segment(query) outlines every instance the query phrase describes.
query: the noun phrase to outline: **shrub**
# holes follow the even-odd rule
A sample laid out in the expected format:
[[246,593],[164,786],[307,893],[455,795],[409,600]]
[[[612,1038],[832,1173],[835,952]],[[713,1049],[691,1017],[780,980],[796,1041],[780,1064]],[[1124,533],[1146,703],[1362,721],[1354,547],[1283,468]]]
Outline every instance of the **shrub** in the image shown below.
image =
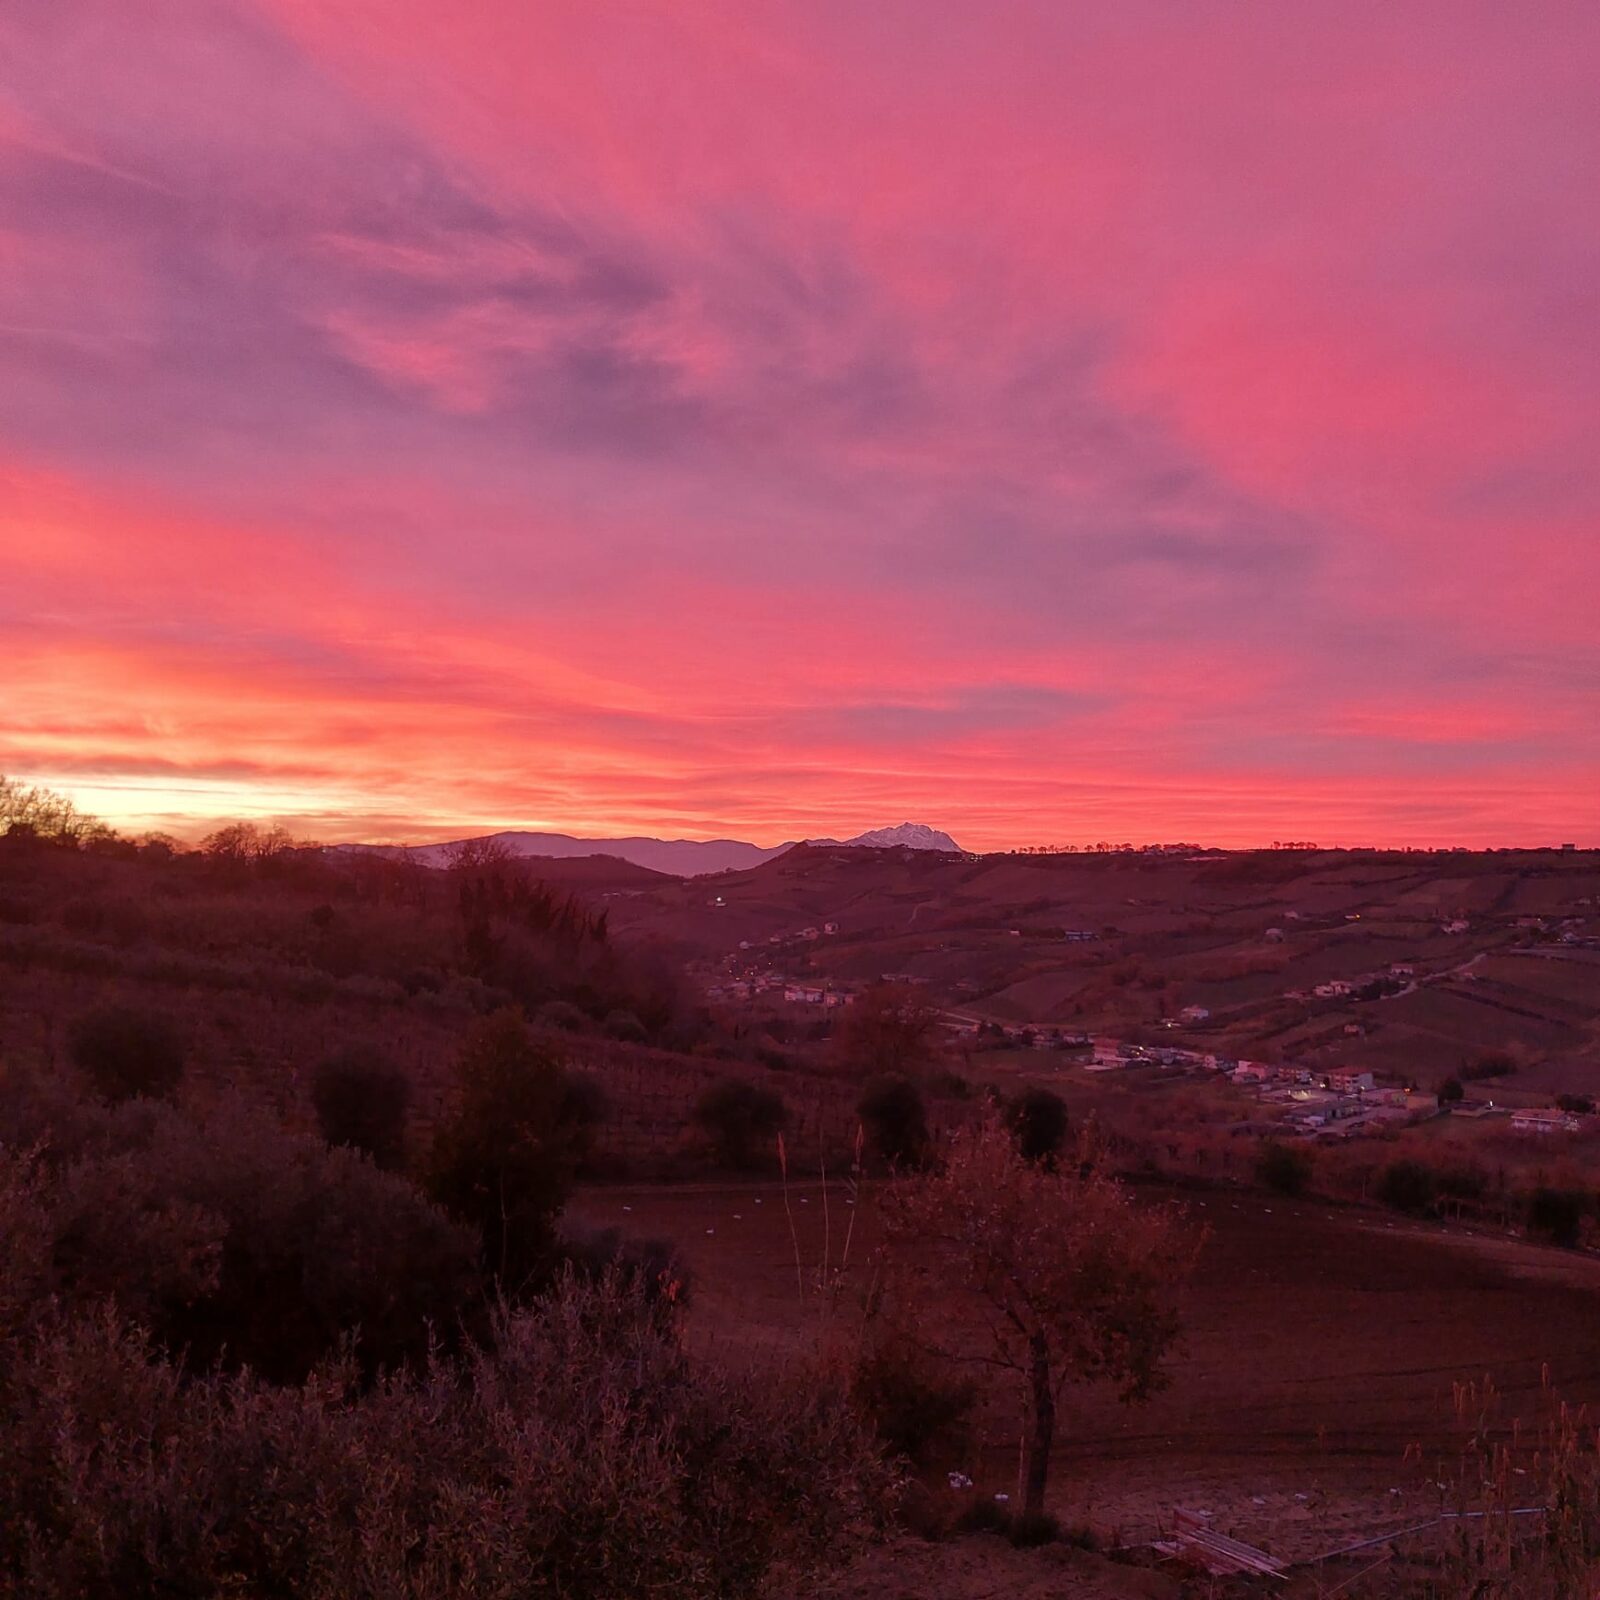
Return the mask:
[[1426,1165],[1415,1160],[1403,1159],[1390,1163],[1384,1170],[1378,1184],[1378,1197],[1383,1203],[1403,1212],[1419,1215],[1429,1212],[1434,1205],[1437,1186],[1435,1172]]
[[558,1594],[576,1600],[652,1594],[716,1600],[753,1593],[780,1562],[794,1583],[850,1552],[892,1509],[895,1484],[837,1394],[805,1373],[731,1379],[688,1358],[672,1331],[616,1278],[587,1285],[568,1278],[532,1307],[500,1316],[480,1349],[360,1394],[336,1367],[305,1386],[275,1389],[254,1375],[198,1374],[185,1383],[155,1353],[108,1318],[58,1322],[12,1341],[0,1366],[0,1592],[51,1600],[93,1595],[273,1595],[285,1600]]
[[1028,1162],[1047,1167],[1053,1166],[1069,1131],[1069,1119],[1064,1101],[1049,1089],[1031,1086],[1018,1094],[1006,1107],[1006,1122],[1016,1142],[1019,1154]]
[[1441,1107],[1457,1104],[1464,1100],[1465,1092],[1462,1082],[1458,1077],[1451,1076],[1440,1082],[1437,1092],[1438,1103]]
[[646,1302],[674,1312],[687,1306],[692,1288],[691,1271],[671,1240],[659,1238],[629,1238],[615,1228],[598,1228],[566,1221],[562,1225],[555,1243],[559,1271],[571,1271],[580,1282],[598,1283],[611,1273],[632,1293],[638,1293]]
[[590,1020],[579,1007],[565,1000],[552,1000],[539,1007],[535,1020],[543,1026],[570,1032],[584,1031],[590,1026]]
[[248,1365],[272,1380],[297,1381],[348,1341],[359,1338],[359,1359],[367,1372],[425,1356],[433,1330],[447,1339],[457,1332],[461,1310],[479,1299],[473,1238],[434,1209],[409,1183],[347,1152],[286,1132],[243,1103],[227,1102],[200,1120],[161,1103],[140,1100],[110,1108],[76,1108],[41,1095],[11,1110],[6,1133],[23,1137],[12,1149],[47,1147],[51,1158],[37,1191],[50,1266],[49,1293],[75,1315],[109,1299],[148,1330],[158,1347],[184,1354],[191,1367]]
[[625,1009],[614,1009],[606,1016],[605,1031],[611,1038],[628,1043],[644,1043],[648,1036],[645,1026],[633,1012]]
[[886,1075],[869,1080],[856,1106],[875,1153],[893,1166],[907,1168],[919,1166],[927,1156],[928,1130],[922,1092],[908,1079],[899,1075]]
[[1542,1234],[1558,1245],[1573,1249],[1579,1242],[1584,1218],[1591,1210],[1589,1197],[1585,1192],[1541,1186],[1529,1196],[1527,1214],[1527,1225],[1530,1232]]
[[970,1379],[948,1376],[936,1361],[901,1332],[885,1332],[870,1340],[862,1350],[851,1377],[850,1399],[889,1454],[921,1470],[961,1458],[971,1442],[971,1417],[978,1398],[978,1386]]
[[366,1153],[381,1167],[393,1169],[403,1166],[410,1086],[406,1076],[379,1051],[370,1045],[353,1045],[325,1059],[315,1070],[311,1097],[323,1138],[330,1146],[346,1146]]
[[1268,1139],[1262,1145],[1257,1156],[1255,1170],[1258,1183],[1276,1193],[1290,1197],[1302,1196],[1310,1185],[1312,1162],[1308,1151]]
[[1556,1096],[1556,1107],[1570,1113],[1587,1115],[1595,1112],[1595,1101],[1593,1097],[1580,1094],[1564,1093]]
[[184,1044],[168,1020],[157,1013],[129,1006],[103,1006],[80,1017],[71,1032],[70,1056],[103,1098],[114,1102],[142,1096],[155,1099],[171,1097],[181,1081],[185,1064]]
[[759,1144],[773,1139],[787,1123],[787,1109],[778,1093],[742,1079],[724,1079],[708,1087],[698,1099],[692,1118],[709,1142],[715,1157],[724,1167],[743,1168],[753,1165]]

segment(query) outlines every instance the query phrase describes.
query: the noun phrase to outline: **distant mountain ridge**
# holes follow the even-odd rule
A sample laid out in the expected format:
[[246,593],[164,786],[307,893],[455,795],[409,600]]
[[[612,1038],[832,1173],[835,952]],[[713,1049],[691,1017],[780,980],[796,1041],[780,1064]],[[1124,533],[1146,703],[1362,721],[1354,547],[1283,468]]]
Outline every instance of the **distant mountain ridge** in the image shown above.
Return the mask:
[[[586,838],[557,833],[510,830],[458,840],[418,846],[344,846],[340,849],[377,853],[410,860],[432,867],[449,866],[455,852],[464,845],[493,843],[517,858],[563,859],[606,854],[651,870],[684,877],[751,868],[786,852],[798,842],[792,840],[771,848],[731,839],[701,841],[633,836],[618,838]],[[880,848],[898,847],[959,853],[960,849],[948,834],[923,824],[905,823],[866,832],[847,840],[817,839],[804,842],[821,846]]]
[[827,839],[807,840],[808,844],[874,848],[905,848],[960,854],[962,848],[945,832],[932,828],[925,824],[906,822],[899,825],[872,830],[842,841]]

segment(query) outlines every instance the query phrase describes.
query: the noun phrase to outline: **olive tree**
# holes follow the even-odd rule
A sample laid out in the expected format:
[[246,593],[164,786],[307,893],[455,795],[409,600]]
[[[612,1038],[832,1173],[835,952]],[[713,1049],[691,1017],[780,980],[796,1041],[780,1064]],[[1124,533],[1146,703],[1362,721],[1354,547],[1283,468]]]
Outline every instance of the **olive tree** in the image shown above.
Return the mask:
[[1026,1408],[1024,1516],[1042,1516],[1060,1392],[1067,1383],[1111,1382],[1125,1402],[1144,1399],[1165,1383],[1164,1362],[1179,1336],[1178,1292],[1198,1243],[1175,1206],[1135,1205],[1090,1142],[1052,1168],[1026,1159],[1003,1122],[992,1116],[956,1135],[939,1170],[895,1183],[883,1200],[890,1277],[925,1346],[952,1360],[980,1362],[1018,1377]]

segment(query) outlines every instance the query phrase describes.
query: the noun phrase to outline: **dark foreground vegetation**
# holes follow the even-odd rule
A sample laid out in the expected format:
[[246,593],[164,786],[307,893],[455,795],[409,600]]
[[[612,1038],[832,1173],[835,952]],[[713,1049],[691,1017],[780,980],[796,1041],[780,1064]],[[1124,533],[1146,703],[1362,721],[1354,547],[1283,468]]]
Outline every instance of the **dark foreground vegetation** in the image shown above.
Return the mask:
[[[0,1105],[0,1593],[42,1597],[216,1595],[348,1596],[727,1595],[747,1593],[777,1561],[803,1572],[847,1552],[893,1509],[895,1478],[837,1382],[804,1367],[734,1378],[688,1356],[675,1317],[685,1287],[668,1257],[557,1234],[562,1161],[522,1140],[521,1168],[498,1146],[469,1153],[470,1126],[454,1135],[438,1181],[449,1208],[360,1154],[282,1131],[239,1105],[201,1115],[141,1096],[110,1105],[67,1084],[6,1077]],[[500,1216],[520,1221],[514,1266]]]
[[[443,874],[377,858],[332,857],[249,826],[221,830],[198,851],[119,839],[58,800],[0,784],[0,1596],[373,1597],[802,1596],[823,1568],[898,1527],[932,1538],[1000,1531],[1018,1548],[1093,1539],[1055,1524],[1046,1493],[1072,1387],[1099,1383],[1130,1402],[1160,1391],[1181,1341],[1181,1289],[1201,1235],[1178,1206],[1133,1200],[1113,1168],[1141,1160],[1131,1134],[1099,1135],[1049,1089],[980,1092],[939,1058],[927,1005],[890,987],[866,992],[823,1051],[741,1032],[705,1009],[666,951],[615,942],[604,910],[505,861],[467,856]],[[579,1179],[671,1158],[732,1174],[774,1166],[801,1138],[853,1187],[876,1175],[879,1244],[860,1279],[795,1263],[800,1317],[816,1332],[783,1361],[723,1367],[686,1342],[682,1318],[694,1287],[670,1243],[579,1230],[564,1214]],[[1591,1424],[1565,1417],[1526,1483],[1486,1427],[1479,1471],[1494,1510],[1533,1489],[1553,1506],[1542,1536],[1504,1519],[1395,1588],[1353,1587],[1349,1593],[1556,1597],[1580,1592],[1600,1547]],[[1362,1196],[1420,1216],[1513,1193],[1505,1178],[1396,1147],[1360,1179]],[[1004,1415],[1022,1457],[1014,1506],[939,1490],[981,1407]],[[1253,1177],[1286,1195],[1345,1191],[1348,1162],[1266,1144]],[[1530,1229],[1566,1244],[1592,1232],[1592,1196],[1552,1179],[1517,1196]]]

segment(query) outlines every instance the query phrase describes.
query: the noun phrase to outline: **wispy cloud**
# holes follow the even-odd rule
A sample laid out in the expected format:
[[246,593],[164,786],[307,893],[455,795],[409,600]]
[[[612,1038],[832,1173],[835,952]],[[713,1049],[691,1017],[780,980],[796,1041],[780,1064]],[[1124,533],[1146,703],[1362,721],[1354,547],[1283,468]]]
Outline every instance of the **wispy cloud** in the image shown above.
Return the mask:
[[1587,420],[1600,411],[1600,203],[1586,179],[1600,159],[1600,26],[1590,6],[1426,3],[1363,17],[1330,0],[1263,15],[1221,4],[758,6],[477,5],[448,17],[420,0],[226,0],[212,7],[20,0],[0,13],[0,50],[31,65],[0,102],[0,765],[75,786],[116,816],[294,810],[328,834],[497,822],[784,837],[924,814],[974,842],[1186,834],[1235,843],[1293,833],[1404,840],[1593,835],[1600,778],[1600,477]]

